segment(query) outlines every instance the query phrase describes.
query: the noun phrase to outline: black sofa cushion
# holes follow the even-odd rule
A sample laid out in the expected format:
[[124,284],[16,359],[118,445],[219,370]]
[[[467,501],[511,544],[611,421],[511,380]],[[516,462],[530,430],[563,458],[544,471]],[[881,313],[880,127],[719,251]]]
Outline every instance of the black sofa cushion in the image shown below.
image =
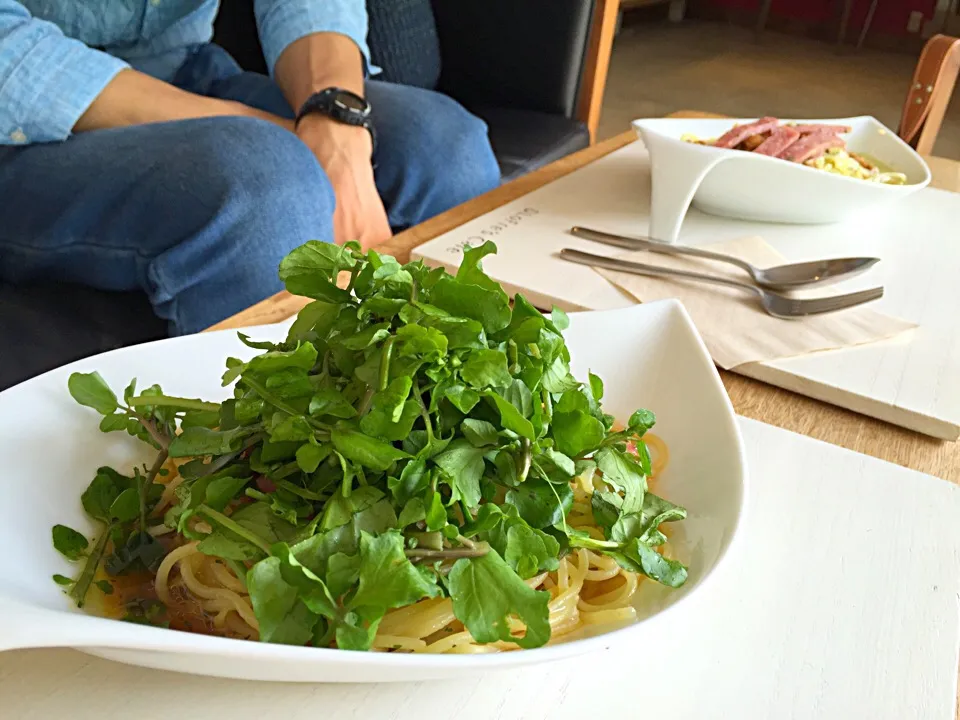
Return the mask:
[[166,322],[155,316],[145,294],[137,292],[109,292],[66,283],[48,283],[14,286],[0,281],[0,382],[1,390],[46,371],[76,360],[109,350],[165,337],[167,333]]
[[375,77],[381,80],[435,90],[441,73],[441,60],[439,39],[430,0],[366,0],[369,24],[368,39],[372,62],[381,68],[382,73]]
[[530,110],[571,118],[575,116],[584,58],[587,48],[595,0],[432,0],[441,49],[442,67],[438,89],[456,99],[471,110],[484,105]]
[[491,106],[478,106],[470,109],[487,122],[491,144],[499,163],[503,180],[510,180],[537,169],[589,145],[589,131],[584,123],[548,113]]

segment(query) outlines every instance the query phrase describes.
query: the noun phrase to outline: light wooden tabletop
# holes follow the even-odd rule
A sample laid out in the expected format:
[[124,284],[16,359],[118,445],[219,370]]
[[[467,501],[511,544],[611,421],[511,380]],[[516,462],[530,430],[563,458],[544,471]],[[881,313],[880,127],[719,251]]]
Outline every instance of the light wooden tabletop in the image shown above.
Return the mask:
[[[960,484],[960,444],[941,441],[728,372],[720,372],[737,413],[742,415],[949,480]],[[377,248],[378,252],[392,255],[402,262],[406,262],[412,249],[474,218],[489,212],[635,140],[633,132],[627,132],[569,156],[539,170],[515,180],[398,235]],[[238,328],[281,321],[296,313],[308,300],[282,292],[224,321],[211,329]],[[928,158],[933,175],[933,186],[960,193],[960,162],[941,158]],[[672,115],[676,117],[711,116],[706,113],[685,112]]]

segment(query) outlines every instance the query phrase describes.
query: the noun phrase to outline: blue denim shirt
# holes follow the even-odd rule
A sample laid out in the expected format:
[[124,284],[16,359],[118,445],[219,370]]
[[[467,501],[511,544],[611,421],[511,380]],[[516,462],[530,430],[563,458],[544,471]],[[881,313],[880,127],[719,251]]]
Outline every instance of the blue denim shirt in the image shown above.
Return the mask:
[[[169,82],[192,46],[209,41],[220,0],[0,0],[0,145],[16,145],[63,140],[69,136],[75,123],[109,82],[124,68],[132,67]],[[279,55],[291,43],[307,34],[324,31],[342,33],[355,41],[369,63],[369,53],[366,45],[367,19],[364,0],[255,0],[255,9],[264,53],[271,72]]]

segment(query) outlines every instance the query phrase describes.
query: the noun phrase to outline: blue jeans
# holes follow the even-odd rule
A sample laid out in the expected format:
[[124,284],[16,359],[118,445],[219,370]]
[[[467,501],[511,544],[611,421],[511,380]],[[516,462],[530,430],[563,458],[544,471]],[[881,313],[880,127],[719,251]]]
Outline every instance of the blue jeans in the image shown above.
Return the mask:
[[[108,290],[145,290],[157,314],[168,320],[173,333],[194,333],[281,290],[277,267],[286,253],[309,239],[331,240],[335,199],[331,186],[315,157],[295,135],[264,120],[236,117],[222,117],[153,124],[80,133],[62,143],[0,148],[0,279],[13,283],[40,280],[73,281]],[[366,87],[378,133],[375,177],[391,226],[397,230],[411,226],[498,185],[500,175],[483,122],[444,95],[411,87],[372,81]],[[289,118],[293,114],[278,88],[268,77],[242,71],[227,53],[215,45],[199,47],[179,72],[175,83],[193,92],[242,102]]]

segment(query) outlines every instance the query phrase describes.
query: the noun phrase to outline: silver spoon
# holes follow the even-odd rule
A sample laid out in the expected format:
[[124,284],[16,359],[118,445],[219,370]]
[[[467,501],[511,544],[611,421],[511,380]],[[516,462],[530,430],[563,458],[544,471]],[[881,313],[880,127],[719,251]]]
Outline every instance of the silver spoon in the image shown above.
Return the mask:
[[879,287],[852,293],[828,297],[801,299],[787,297],[745,282],[740,282],[723,277],[647,265],[619,259],[595,255],[572,249],[562,249],[559,254],[561,258],[568,261],[593,267],[599,267],[638,275],[676,277],[730,287],[749,292],[757,296],[764,310],[770,315],[780,318],[794,318],[837,311],[859,305],[883,297],[883,288]]
[[862,273],[878,262],[880,258],[841,258],[782,265],[764,269],[758,268],[738,258],[694,247],[667,244],[646,239],[627,237],[576,226],[569,231],[575,236],[628,250],[643,250],[670,255],[687,255],[732,264],[746,271],[758,285],[774,289],[788,289],[828,284]]

